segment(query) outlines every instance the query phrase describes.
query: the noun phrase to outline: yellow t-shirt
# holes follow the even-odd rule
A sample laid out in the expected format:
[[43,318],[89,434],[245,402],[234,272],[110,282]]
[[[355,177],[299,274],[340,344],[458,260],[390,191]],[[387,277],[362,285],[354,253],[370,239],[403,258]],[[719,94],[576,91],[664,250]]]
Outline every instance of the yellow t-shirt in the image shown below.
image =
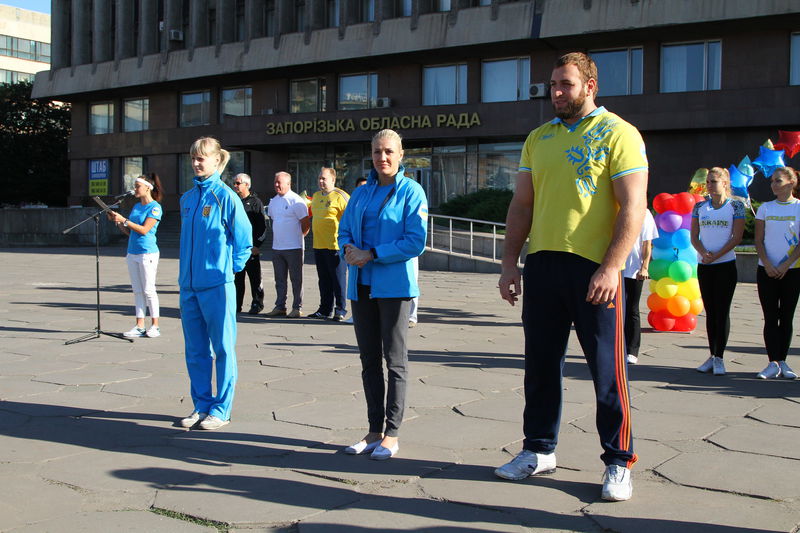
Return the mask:
[[542,125],[530,133],[523,147],[519,171],[531,173],[534,192],[534,206],[528,253],[546,250],[574,253],[598,263],[602,262],[612,237],[618,206],[611,183],[625,175],[649,169],[644,144],[638,129],[601,107],[572,126],[557,119]]
[[341,189],[335,188],[327,195],[319,191],[314,194],[311,201],[313,244],[313,248],[338,250],[338,229],[341,218],[349,199],[349,195]]

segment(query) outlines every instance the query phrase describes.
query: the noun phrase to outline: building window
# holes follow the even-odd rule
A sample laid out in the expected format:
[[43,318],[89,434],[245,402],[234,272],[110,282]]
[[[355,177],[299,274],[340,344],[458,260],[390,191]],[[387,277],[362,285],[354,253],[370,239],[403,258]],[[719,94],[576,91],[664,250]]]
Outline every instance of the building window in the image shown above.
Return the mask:
[[51,49],[50,44],[32,40],[4,35],[0,35],[0,55],[48,63],[50,62]]
[[205,125],[210,124],[210,91],[193,92],[182,93],[180,97],[180,127],[187,127]]
[[264,7],[264,22],[265,26],[264,31],[264,35],[267,37],[271,37],[275,35],[275,0],[266,0]]
[[149,126],[149,98],[143,98],[141,99],[135,99],[125,100],[124,105],[124,116],[123,131],[128,132],[148,130]]
[[479,145],[478,160],[479,175],[478,180],[478,189],[486,188],[503,189],[513,190],[517,173],[519,159],[522,151],[523,143],[516,142],[485,143]]
[[661,52],[661,93],[711,90],[719,90],[721,75],[721,41],[707,41],[698,43],[678,44],[663,45]]
[[530,72],[530,58],[517,58],[515,59],[484,61],[482,65],[482,102],[500,102],[522,100],[527,100],[529,96]]
[[360,9],[361,11],[359,19],[362,22],[371,22],[375,20],[375,0],[361,0],[360,5]]
[[141,156],[135,157],[127,157],[123,158],[123,176],[122,191],[133,190],[136,178],[146,173],[145,163],[146,164],[145,158]]
[[451,10],[451,0],[436,0],[433,2],[435,11],[444,12]]
[[113,103],[109,102],[90,104],[90,116],[89,133],[92,135],[106,134],[113,133],[114,113]]
[[[232,185],[234,177],[239,173],[247,173],[249,170],[247,155],[246,151],[230,151],[230,160],[221,175],[221,179],[229,185]],[[178,172],[179,178],[180,194],[192,188],[194,184],[194,172],[191,162],[191,158],[189,154],[180,154],[179,159],[179,167]]]
[[339,0],[326,0],[326,17],[327,27],[339,27],[339,8],[340,4]]
[[598,71],[598,78],[599,94],[606,96],[642,94],[643,90],[642,79],[642,48],[631,48],[622,50],[600,51],[589,52],[596,64]]
[[423,105],[440,105],[463,104],[467,102],[467,64],[462,64],[445,66],[425,67],[423,73]]
[[398,17],[407,17],[411,16],[412,12],[412,0],[396,0],[395,12],[396,12]]
[[326,111],[326,87],[324,79],[307,79],[305,80],[295,80],[291,81],[290,96],[290,113],[316,112]]
[[237,87],[231,88],[223,89],[221,95],[221,108],[220,110],[221,116],[220,120],[223,121],[225,115],[238,116],[248,116],[252,115],[252,87]]
[[245,4],[244,0],[237,0],[235,8],[235,41],[241,41],[245,40],[246,34],[245,8]]
[[304,0],[295,0],[295,14],[296,32],[304,32],[306,28],[306,8]]
[[5,83],[9,84],[16,83],[24,81],[33,81],[34,74],[5,70],[0,68],[0,83]]
[[339,99],[338,108],[341,110],[352,110],[374,108],[377,102],[377,79],[378,77],[376,73],[342,76],[339,78]]
[[790,54],[790,85],[800,85],[800,33],[795,33],[791,35]]

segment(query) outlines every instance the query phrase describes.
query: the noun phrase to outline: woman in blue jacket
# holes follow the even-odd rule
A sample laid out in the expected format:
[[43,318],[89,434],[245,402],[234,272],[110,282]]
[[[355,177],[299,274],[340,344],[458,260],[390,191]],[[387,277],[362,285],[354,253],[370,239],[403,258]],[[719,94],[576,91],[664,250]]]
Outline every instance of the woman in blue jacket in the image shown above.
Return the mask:
[[[155,280],[160,254],[156,239],[156,232],[163,214],[162,208],[159,202],[162,197],[161,183],[157,174],[152,173],[148,176],[144,175],[137,177],[134,183],[134,195],[138,200],[127,218],[114,211],[108,211],[108,218],[115,223],[119,229],[129,237],[126,259],[134,295],[136,325],[132,329],[124,333],[124,337],[160,337],[159,321],[160,309]],[[145,312],[149,306],[152,325],[145,331]]]
[[[369,432],[363,439],[343,450],[351,455],[371,452],[371,458],[381,460],[391,458],[399,451],[398,431],[403,418],[407,380],[407,349],[406,342],[411,301],[419,292],[412,259],[423,253],[426,240],[427,202],[422,186],[405,176],[401,162],[403,155],[401,136],[389,129],[378,132],[372,139],[372,155],[374,168],[365,185],[355,190],[342,217],[339,232],[340,252],[348,265],[348,298],[352,300],[352,311],[362,367],[362,379],[368,411]],[[388,374],[388,393],[385,392],[382,358],[386,359]]]
[[[195,410],[179,424],[187,428],[198,425],[200,429],[210,430],[217,429],[229,423],[237,372],[235,348],[236,336],[236,294],[233,274],[242,270],[251,254],[252,230],[240,199],[221,179],[220,175],[229,160],[229,153],[221,148],[216,138],[204,137],[194,142],[190,150],[192,165],[195,175],[193,187],[180,198],[181,220],[179,279],[181,318],[184,336],[186,362],[191,384],[191,395]],[[212,392],[212,364],[216,367],[216,397]]]

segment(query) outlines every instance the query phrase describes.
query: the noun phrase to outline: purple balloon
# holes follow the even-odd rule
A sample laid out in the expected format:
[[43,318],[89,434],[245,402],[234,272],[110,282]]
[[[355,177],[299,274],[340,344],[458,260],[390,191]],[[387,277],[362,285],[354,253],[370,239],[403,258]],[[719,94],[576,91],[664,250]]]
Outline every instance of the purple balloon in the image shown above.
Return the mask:
[[684,229],[691,230],[692,214],[691,212],[682,215],[682,219],[683,219],[681,224],[680,229]]
[[659,228],[660,229],[667,232],[673,232],[681,228],[683,221],[683,216],[673,211],[666,211],[663,213],[659,214],[656,221]]

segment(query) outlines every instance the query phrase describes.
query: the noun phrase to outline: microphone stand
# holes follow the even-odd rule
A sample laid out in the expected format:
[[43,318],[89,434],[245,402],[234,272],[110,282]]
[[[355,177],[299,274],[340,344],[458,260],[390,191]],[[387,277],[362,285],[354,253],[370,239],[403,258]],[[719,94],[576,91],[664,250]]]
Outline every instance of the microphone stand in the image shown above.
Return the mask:
[[95,245],[96,267],[96,327],[92,332],[82,336],[65,342],[65,345],[73,344],[99,338],[103,335],[133,342],[133,339],[127,338],[121,333],[109,332],[101,330],[100,315],[100,284],[99,269],[100,265],[99,242],[99,217],[112,208],[119,206],[119,201],[111,205],[103,207],[103,209],[72,226],[62,231],[62,234],[66,234],[86,222],[93,219],[95,223]]

